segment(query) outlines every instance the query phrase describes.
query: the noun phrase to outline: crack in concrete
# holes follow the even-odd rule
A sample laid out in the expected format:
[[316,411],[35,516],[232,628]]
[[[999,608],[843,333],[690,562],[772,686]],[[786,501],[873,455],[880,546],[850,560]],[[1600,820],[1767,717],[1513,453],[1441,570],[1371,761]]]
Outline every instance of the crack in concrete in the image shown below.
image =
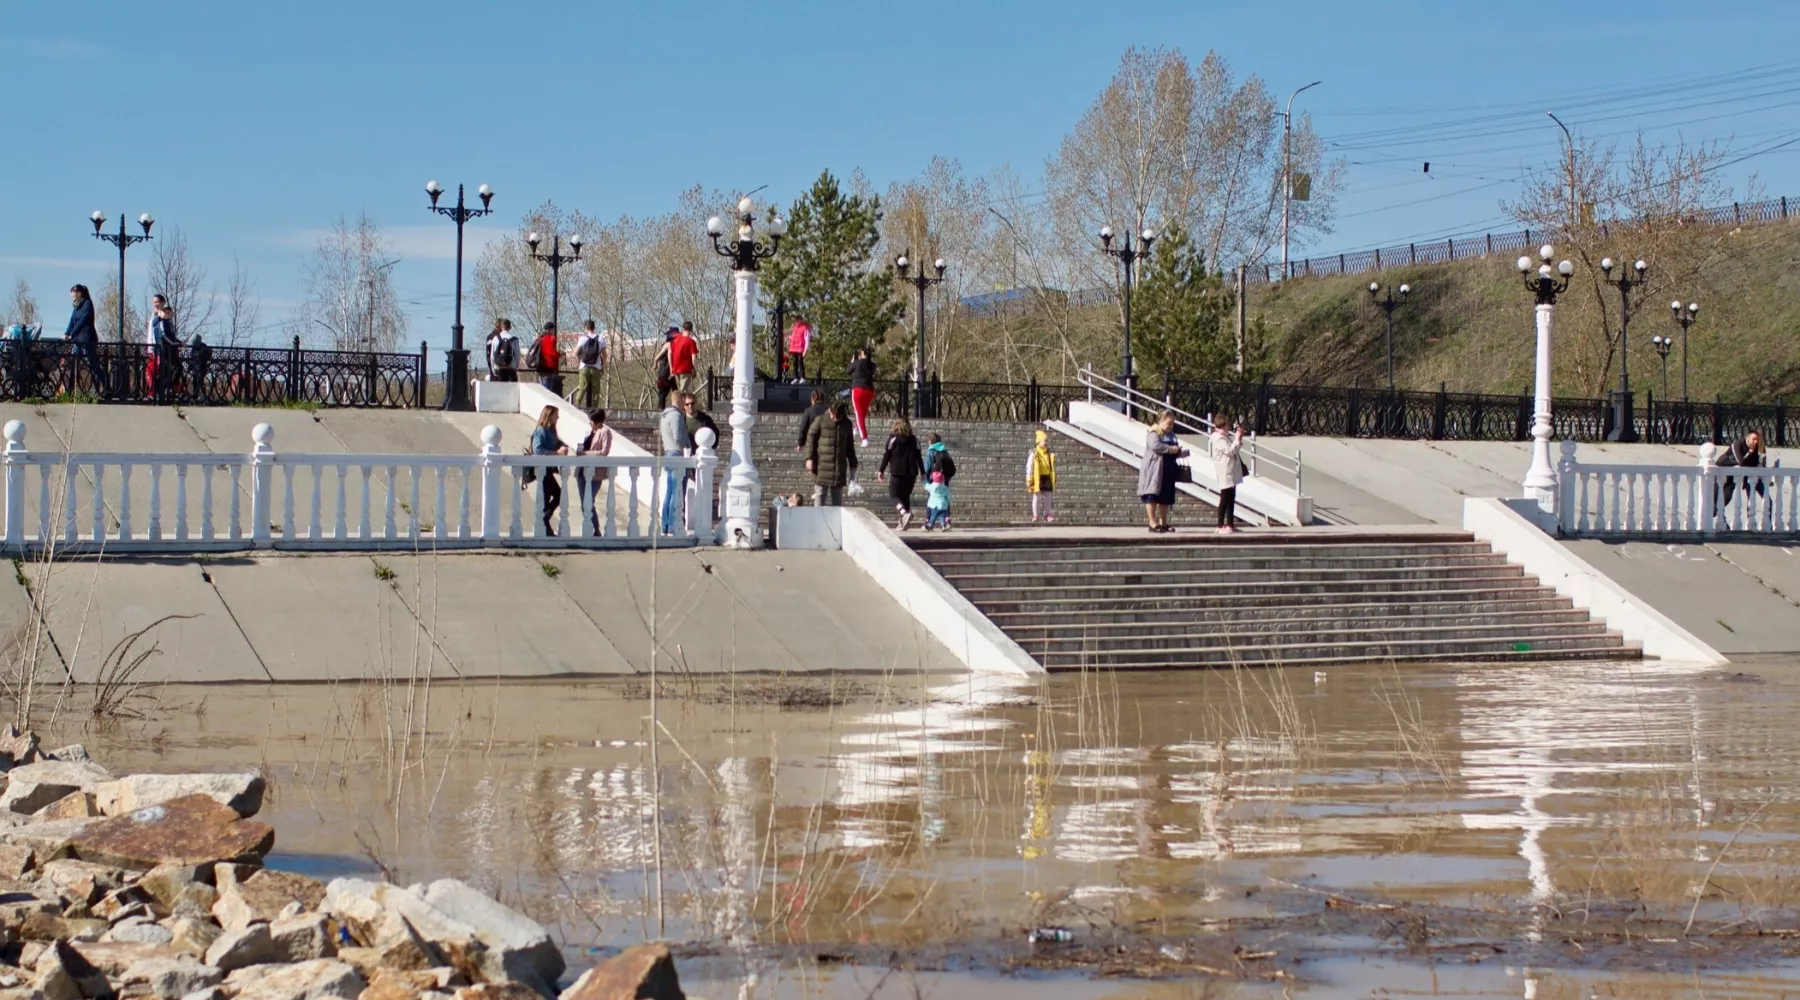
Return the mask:
[[1800,601],[1788,595],[1779,588],[1742,565],[1734,561],[1716,546],[1709,543],[1704,546],[1725,564],[1732,567],[1758,584],[1775,596],[1795,607],[1800,609]]

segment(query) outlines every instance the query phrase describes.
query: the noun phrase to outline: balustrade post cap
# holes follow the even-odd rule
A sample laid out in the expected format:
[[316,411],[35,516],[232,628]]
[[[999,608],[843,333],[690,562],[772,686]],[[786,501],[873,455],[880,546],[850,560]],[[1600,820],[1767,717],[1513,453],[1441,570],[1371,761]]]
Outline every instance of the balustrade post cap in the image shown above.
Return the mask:
[[275,436],[275,429],[269,423],[257,423],[252,430],[252,437],[255,444],[261,447],[270,447]]
[[1718,446],[1709,440],[1701,444],[1698,448],[1698,455],[1703,465],[1713,465],[1713,459],[1718,450]]
[[1559,445],[1561,455],[1566,459],[1573,460],[1576,454],[1578,445],[1574,439],[1570,438],[1564,438]]
[[26,436],[26,426],[23,421],[15,419],[6,422],[3,429],[5,439],[9,446],[18,445],[22,447]]
[[483,427],[480,436],[483,446],[490,448],[497,448],[502,440],[502,429],[496,425],[490,424]]
[[695,442],[698,448],[706,450],[710,450],[714,448],[717,442],[717,436],[712,429],[702,427],[695,436]]

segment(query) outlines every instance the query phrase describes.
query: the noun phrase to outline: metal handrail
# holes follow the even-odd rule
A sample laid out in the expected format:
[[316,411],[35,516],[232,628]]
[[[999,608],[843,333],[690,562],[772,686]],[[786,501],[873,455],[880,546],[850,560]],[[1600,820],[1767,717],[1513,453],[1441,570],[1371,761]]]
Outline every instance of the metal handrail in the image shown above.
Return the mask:
[[[1212,434],[1216,428],[1210,419],[1186,412],[1169,402],[1093,372],[1090,366],[1084,366],[1078,373],[1078,381],[1088,389],[1088,402],[1093,402],[1094,393],[1099,392],[1129,406],[1170,411],[1176,418],[1176,426],[1207,437],[1210,456]],[[1292,476],[1296,495],[1303,495],[1303,465],[1301,453],[1298,449],[1291,455],[1273,448],[1259,445],[1253,433],[1246,437],[1242,453],[1251,476],[1257,476],[1260,464],[1266,464],[1278,471]]]

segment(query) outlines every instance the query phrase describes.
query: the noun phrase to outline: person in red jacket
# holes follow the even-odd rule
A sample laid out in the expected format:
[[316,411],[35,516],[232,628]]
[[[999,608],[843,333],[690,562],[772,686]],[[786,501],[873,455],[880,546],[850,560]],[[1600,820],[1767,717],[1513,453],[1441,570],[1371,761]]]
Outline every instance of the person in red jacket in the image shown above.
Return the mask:
[[791,328],[788,344],[788,351],[793,381],[798,384],[806,384],[805,359],[810,347],[812,328],[803,318],[798,318]]
[[697,390],[696,362],[698,345],[693,333],[692,321],[684,321],[669,344],[670,373],[676,384],[678,391],[691,393]]
[[540,384],[558,396],[562,396],[562,378],[560,374],[560,352],[556,327],[554,323],[546,322],[534,348],[532,360]]

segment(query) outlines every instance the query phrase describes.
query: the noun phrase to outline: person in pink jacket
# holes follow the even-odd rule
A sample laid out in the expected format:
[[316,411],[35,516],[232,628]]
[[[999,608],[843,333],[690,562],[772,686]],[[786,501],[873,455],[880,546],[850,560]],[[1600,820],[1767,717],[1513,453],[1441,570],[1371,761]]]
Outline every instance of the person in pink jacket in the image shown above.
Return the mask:
[[793,324],[790,331],[788,345],[793,382],[806,383],[805,358],[810,346],[812,328],[803,318],[799,318]]

